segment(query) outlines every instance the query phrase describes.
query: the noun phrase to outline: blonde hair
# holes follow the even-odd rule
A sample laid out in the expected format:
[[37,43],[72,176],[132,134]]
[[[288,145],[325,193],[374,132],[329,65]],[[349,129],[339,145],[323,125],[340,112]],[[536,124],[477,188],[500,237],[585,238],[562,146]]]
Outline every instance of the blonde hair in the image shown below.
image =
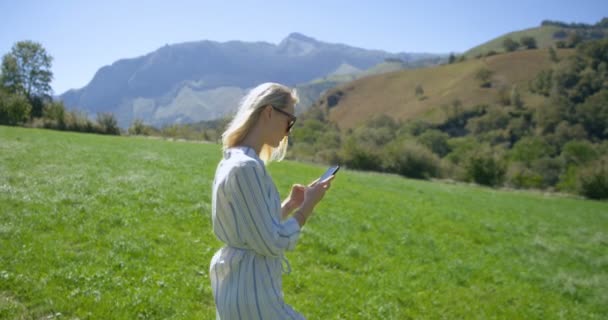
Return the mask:
[[[242,100],[236,114],[222,135],[223,150],[237,146],[243,141],[257,122],[264,106],[271,105],[277,108],[284,109],[299,102],[296,92],[288,87],[277,83],[263,83],[250,91]],[[277,148],[264,144],[262,147],[259,156],[265,163],[272,161],[281,161],[285,156],[288,143],[288,136],[285,136]]]

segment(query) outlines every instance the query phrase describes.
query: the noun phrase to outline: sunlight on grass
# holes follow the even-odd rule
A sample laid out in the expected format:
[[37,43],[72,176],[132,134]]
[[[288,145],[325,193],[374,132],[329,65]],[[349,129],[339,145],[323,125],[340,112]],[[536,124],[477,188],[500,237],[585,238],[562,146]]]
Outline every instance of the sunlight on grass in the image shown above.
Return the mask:
[[[474,186],[410,180],[396,176],[341,170],[331,189],[304,230],[296,250],[287,254],[294,271],[284,278],[286,300],[310,319],[506,318],[537,319],[554,318],[577,319],[600,319],[608,317],[608,203],[517,191],[501,191]],[[113,137],[0,127],[0,319],[34,318],[167,319],[214,318],[215,312],[207,272],[211,256],[221,245],[211,232],[211,187],[214,172],[221,155],[219,146],[138,138]],[[285,161],[268,167],[282,196],[286,196],[292,183],[306,183],[316,178],[325,167]]]

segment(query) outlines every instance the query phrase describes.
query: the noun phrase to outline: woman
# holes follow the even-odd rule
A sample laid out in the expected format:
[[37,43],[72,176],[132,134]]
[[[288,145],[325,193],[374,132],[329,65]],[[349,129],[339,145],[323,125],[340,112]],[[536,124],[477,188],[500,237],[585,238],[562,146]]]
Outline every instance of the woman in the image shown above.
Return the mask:
[[333,178],[323,181],[316,181],[308,186],[294,185],[288,197],[281,203],[277,190],[265,167],[265,163],[283,158],[286,151],[288,135],[296,120],[293,110],[298,98],[289,87],[274,83],[265,83],[255,88],[244,98],[236,115],[223,134],[224,157],[218,165],[213,186],[212,205],[212,217],[214,234],[226,245],[217,252],[211,260],[210,275],[216,306],[217,319],[304,319],[284,302],[282,288],[283,259],[289,270],[289,265],[284,256],[285,250],[293,250],[299,236],[301,228],[312,214],[314,208],[328,189]]

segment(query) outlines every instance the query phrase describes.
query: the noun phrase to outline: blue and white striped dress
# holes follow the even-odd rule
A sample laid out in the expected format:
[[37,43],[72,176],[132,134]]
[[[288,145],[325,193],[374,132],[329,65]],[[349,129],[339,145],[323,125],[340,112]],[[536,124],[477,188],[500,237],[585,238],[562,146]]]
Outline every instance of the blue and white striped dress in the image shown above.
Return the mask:
[[294,217],[281,221],[281,201],[277,190],[262,161],[251,147],[236,147],[225,150],[224,157],[217,169],[213,186],[212,205],[213,230],[218,239],[226,244],[211,258],[210,275],[217,313],[217,319],[305,319],[284,302],[282,287],[282,263],[284,251],[293,249],[299,237],[300,227]]

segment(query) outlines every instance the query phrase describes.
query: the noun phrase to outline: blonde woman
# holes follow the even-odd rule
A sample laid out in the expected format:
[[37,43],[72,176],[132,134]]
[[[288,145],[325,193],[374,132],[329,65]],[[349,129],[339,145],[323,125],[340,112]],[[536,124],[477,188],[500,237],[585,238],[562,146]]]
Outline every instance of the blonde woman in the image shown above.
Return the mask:
[[332,179],[314,182],[307,186],[295,184],[292,188],[289,196],[281,203],[278,192],[265,166],[268,162],[282,159],[286,151],[288,135],[296,120],[293,109],[298,99],[293,90],[277,83],[265,83],[251,90],[241,103],[239,110],[223,135],[224,156],[218,165],[213,186],[212,203],[212,217],[214,234],[225,244],[212,258],[210,268],[211,281],[216,307],[217,319],[300,319],[304,318],[283,301],[282,274],[284,265],[289,266],[283,255],[286,250],[293,250],[300,234],[300,230],[312,213],[314,208],[329,188]]

